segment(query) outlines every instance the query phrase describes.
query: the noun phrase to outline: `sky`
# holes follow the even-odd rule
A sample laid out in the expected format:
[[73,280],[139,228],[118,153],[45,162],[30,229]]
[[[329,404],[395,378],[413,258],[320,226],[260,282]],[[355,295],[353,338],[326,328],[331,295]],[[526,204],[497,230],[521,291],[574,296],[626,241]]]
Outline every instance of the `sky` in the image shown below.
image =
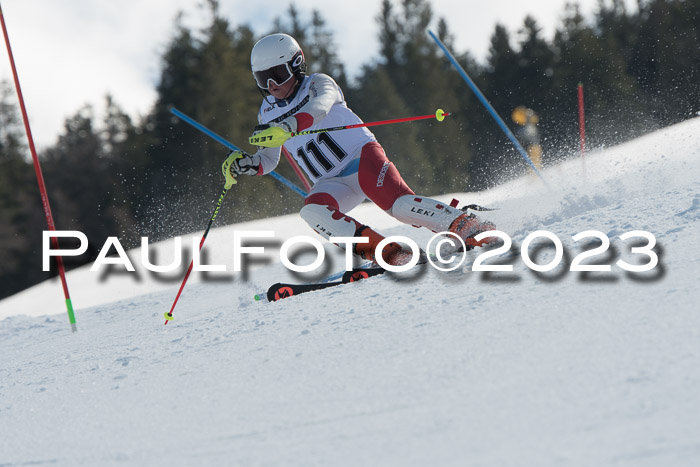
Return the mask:
[[[160,70],[160,58],[174,32],[175,17],[179,11],[183,11],[185,25],[195,28],[205,25],[208,19],[203,0],[121,0],[117,2],[105,0],[1,0],[2,7],[35,142],[39,149],[52,145],[63,130],[65,119],[73,115],[86,104],[94,105],[99,117],[107,93],[111,94],[119,106],[136,119],[149,111],[156,98],[155,90]],[[497,22],[503,24],[514,36],[528,13],[535,17],[547,38],[551,38],[562,17],[566,0],[539,0],[532,2],[517,0],[500,0],[489,2],[466,0],[432,0],[436,28],[437,18],[445,18],[455,38],[455,53],[471,52],[481,63],[487,58],[489,39]],[[318,9],[333,33],[339,55],[351,79],[362,66],[377,58],[378,48],[376,18],[382,5],[380,0],[331,1],[325,0],[295,0],[295,4],[304,19],[308,19],[312,9]],[[248,24],[258,35],[270,33],[274,19],[284,16],[291,3],[281,1],[260,3],[243,0],[220,0],[220,13],[234,25]],[[4,46],[0,58],[0,80],[13,81],[10,64]],[[583,13],[588,16],[594,11],[598,0],[579,0]],[[636,0],[626,0],[628,7],[632,8]]]

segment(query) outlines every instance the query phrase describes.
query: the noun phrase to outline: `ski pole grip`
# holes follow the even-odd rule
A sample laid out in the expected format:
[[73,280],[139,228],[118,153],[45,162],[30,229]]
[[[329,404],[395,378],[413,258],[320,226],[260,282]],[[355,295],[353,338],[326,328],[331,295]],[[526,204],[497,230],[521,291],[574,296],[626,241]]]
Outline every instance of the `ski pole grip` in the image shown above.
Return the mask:
[[242,152],[238,151],[231,151],[222,165],[222,171],[225,178],[225,189],[230,189],[233,185],[237,183],[235,177],[231,174],[230,167],[235,160],[243,157]]
[[281,128],[276,126],[272,126],[256,133],[249,138],[249,144],[261,147],[281,147],[292,135],[292,133],[288,132]]

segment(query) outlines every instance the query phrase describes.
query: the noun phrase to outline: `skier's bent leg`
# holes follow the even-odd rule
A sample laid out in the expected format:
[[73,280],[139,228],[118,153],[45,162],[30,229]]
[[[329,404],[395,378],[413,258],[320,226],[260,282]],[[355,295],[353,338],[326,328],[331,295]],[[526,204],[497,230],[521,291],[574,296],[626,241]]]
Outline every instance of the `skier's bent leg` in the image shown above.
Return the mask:
[[363,225],[351,217],[344,214],[339,210],[337,201],[331,195],[324,193],[318,193],[310,196],[306,199],[304,207],[300,210],[300,215],[312,229],[327,239],[332,236],[337,237],[352,237]]
[[[311,228],[328,240],[331,236],[336,237],[366,237],[369,241],[365,243],[358,243],[353,246],[353,252],[366,260],[375,261],[376,246],[385,238],[367,226],[341,212],[337,208],[338,203],[330,195],[318,193],[307,198],[305,206],[300,210],[300,215]],[[382,249],[382,257],[387,264],[400,265],[407,261],[404,257],[402,246],[392,241]]]
[[435,232],[442,232],[449,231],[451,224],[462,214],[462,211],[451,207],[433,199],[421,196],[413,195],[405,195],[396,199],[389,212],[394,217],[407,224],[421,227],[425,227]]
[[395,165],[388,159],[382,147],[376,142],[366,144],[362,149],[358,173],[358,180],[361,188],[365,195],[384,211],[389,211],[397,199],[404,195],[413,195],[414,193],[404,181]]
[[425,227],[435,232],[450,232],[458,235],[469,247],[481,246],[496,239],[490,236],[477,242],[473,237],[482,232],[495,229],[495,225],[488,221],[481,220],[473,214],[468,214],[445,204],[430,198],[414,195],[404,195],[397,199],[391,209],[390,214],[402,222],[416,226]]
[[388,159],[382,147],[377,143],[369,143],[362,148],[358,177],[361,188],[366,195],[381,208],[402,222],[419,227],[425,227],[435,232],[452,232],[458,235],[469,246],[480,246],[491,239],[487,239],[477,242],[472,238],[479,233],[485,231],[495,229],[494,225],[486,221],[481,221],[472,214],[468,214],[430,198],[415,195],[402,178],[397,168]]

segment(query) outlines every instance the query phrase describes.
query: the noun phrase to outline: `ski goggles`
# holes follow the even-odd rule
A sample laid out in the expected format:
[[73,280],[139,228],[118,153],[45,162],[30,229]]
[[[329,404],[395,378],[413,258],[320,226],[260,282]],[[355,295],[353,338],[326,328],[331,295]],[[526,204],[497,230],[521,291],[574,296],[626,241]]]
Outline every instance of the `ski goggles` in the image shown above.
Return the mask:
[[271,79],[277,86],[281,86],[292,78],[293,74],[288,63],[283,63],[261,71],[254,71],[253,74],[259,88],[266,90],[269,88],[268,84]]

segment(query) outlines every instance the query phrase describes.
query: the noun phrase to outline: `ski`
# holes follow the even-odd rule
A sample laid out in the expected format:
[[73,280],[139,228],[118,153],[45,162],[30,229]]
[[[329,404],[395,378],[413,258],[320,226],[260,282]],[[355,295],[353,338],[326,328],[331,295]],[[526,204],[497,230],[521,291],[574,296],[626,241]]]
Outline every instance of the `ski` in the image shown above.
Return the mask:
[[314,283],[301,284],[277,283],[270,286],[267,292],[258,294],[254,297],[257,302],[266,299],[271,302],[308,292],[320,290],[362,280],[371,277],[382,274],[387,271],[380,267],[360,267],[349,271],[345,271],[339,279],[322,281]]
[[[349,271],[341,271],[328,276],[321,280],[313,283],[298,284],[286,283],[276,283],[269,287],[267,292],[262,292],[254,295],[255,302],[265,300],[271,302],[308,292],[320,290],[327,288],[336,286],[378,275],[383,274],[386,270],[369,261]],[[461,210],[466,213],[468,210],[477,211],[489,211],[494,210],[474,204],[462,207]],[[462,248],[442,255],[443,260],[451,257],[451,256],[464,253]],[[423,257],[419,262],[420,265],[428,261],[428,256],[422,253]],[[456,207],[458,203],[457,199],[453,199],[449,206]],[[429,257],[433,262],[438,258],[433,252]],[[473,250],[472,246],[466,245],[466,251]]]
[[[315,291],[348,283],[353,282],[385,273],[386,270],[376,265],[376,263],[367,262],[349,271],[341,271],[333,274],[317,282],[301,284],[281,283],[277,283],[270,286],[267,292],[259,293],[254,296],[255,301],[267,300],[271,302],[308,292]],[[446,254],[446,259],[455,254],[460,254],[461,250]],[[427,260],[419,261],[419,264],[424,264]],[[434,255],[430,255],[433,260],[435,260]]]

